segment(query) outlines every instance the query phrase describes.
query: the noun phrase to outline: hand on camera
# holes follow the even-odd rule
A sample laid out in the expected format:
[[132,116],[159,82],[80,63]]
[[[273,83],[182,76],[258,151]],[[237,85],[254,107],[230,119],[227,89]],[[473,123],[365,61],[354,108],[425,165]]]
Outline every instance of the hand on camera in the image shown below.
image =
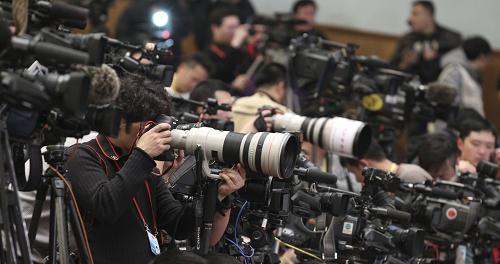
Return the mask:
[[468,161],[464,160],[460,160],[458,163],[457,168],[459,172],[463,173],[467,173],[476,174],[476,168],[473,164]]
[[220,202],[227,196],[243,187],[245,184],[246,172],[239,163],[235,168],[236,169],[232,169],[224,168],[219,174],[223,181],[219,186],[218,193],[218,198]]
[[141,149],[145,152],[152,158],[156,157],[162,153],[170,148],[169,144],[172,140],[170,129],[170,125],[166,123],[162,123],[157,125],[142,135],[137,142],[136,146]]
[[240,48],[243,44],[243,43],[249,35],[249,33],[250,25],[244,24],[245,25],[241,25],[235,30],[234,35],[231,41],[231,46],[234,48]]
[[401,62],[400,63],[400,68],[403,69],[407,69],[411,67],[417,63],[419,59],[419,53],[413,50],[408,50],[403,53]]
[[162,174],[165,181],[169,181],[168,180],[171,174],[177,170],[183,163],[185,157],[184,150],[178,150],[178,151],[175,155],[175,159],[172,161],[157,162],[159,168],[161,168],[161,174]]
[[231,85],[233,87],[237,90],[239,91],[243,91],[246,87],[248,84],[250,80],[246,74],[241,74],[237,76],[236,76]]

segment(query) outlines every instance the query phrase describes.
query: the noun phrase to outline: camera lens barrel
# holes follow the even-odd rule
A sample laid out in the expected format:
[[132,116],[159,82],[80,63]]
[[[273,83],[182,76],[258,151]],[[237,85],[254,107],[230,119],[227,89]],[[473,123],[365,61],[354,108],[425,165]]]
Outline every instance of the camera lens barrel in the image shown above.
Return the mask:
[[348,157],[362,157],[368,148],[371,142],[371,128],[365,123],[358,121],[340,117],[328,118],[309,118],[293,114],[287,113],[286,114],[273,116],[273,126],[275,131],[302,131],[305,140],[335,153],[341,156]]
[[286,133],[270,133],[264,132],[244,134],[226,131],[221,131],[206,127],[201,127],[188,130],[172,130],[172,135],[173,139],[171,145],[175,148],[184,149],[188,155],[193,154],[198,145],[202,145],[207,159],[219,161],[228,164],[240,163],[252,171],[260,173],[267,176],[271,176],[281,178],[288,178],[292,175],[295,162],[299,151],[296,137]]

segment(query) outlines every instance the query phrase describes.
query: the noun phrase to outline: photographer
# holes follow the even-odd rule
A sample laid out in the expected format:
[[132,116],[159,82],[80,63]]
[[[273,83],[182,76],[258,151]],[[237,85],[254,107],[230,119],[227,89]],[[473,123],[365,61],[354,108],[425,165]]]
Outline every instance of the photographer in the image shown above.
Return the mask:
[[496,130],[490,122],[484,119],[465,119],[459,126],[459,137],[457,141],[457,146],[460,151],[458,170],[463,173],[476,173],[476,167],[479,161],[484,160],[488,161],[492,159],[495,151],[496,135]]
[[408,21],[412,31],[404,35],[399,41],[398,45],[391,61],[391,64],[400,69],[418,75],[424,84],[434,81],[438,78],[440,71],[439,61],[442,55],[460,45],[461,39],[460,34],[444,27],[443,27],[436,22],[434,4],[430,1],[415,1],[412,5],[410,17]]
[[199,83],[209,78],[210,74],[214,71],[213,66],[208,58],[202,54],[195,54],[195,55],[185,58],[181,61],[173,78],[171,86],[167,88],[167,92],[171,95],[180,96],[187,99],[194,88]]
[[232,109],[234,123],[236,132],[241,132],[244,126],[254,120],[258,113],[258,109],[264,106],[269,106],[274,108],[283,113],[292,111],[283,105],[286,92],[286,71],[283,66],[275,63],[271,63],[263,66],[257,73],[255,78],[256,90],[255,95],[240,98],[234,102]]
[[342,162],[347,169],[356,175],[357,182],[365,182],[361,172],[364,167],[372,167],[377,169],[394,173],[402,182],[415,183],[421,183],[432,179],[431,175],[423,169],[417,165],[411,164],[397,164],[388,159],[385,152],[375,139],[373,138],[369,148],[362,159],[357,160],[348,158],[341,158]]
[[318,30],[314,29],[314,25],[316,21],[316,13],[318,9],[317,4],[312,0],[299,0],[294,3],[292,10],[294,18],[303,22],[294,26],[293,30],[295,31],[297,36],[299,36],[305,33],[309,35],[318,37],[323,39],[327,39],[324,34]]
[[214,10],[211,14],[211,30],[213,38],[213,42],[205,52],[215,66],[215,71],[212,78],[221,80],[231,85],[233,94],[241,94],[249,82],[249,77],[244,74],[247,68],[250,64],[250,56],[242,49],[244,42],[248,35],[248,27],[245,25],[241,25],[238,15],[233,9],[226,7],[222,7]]
[[[191,206],[182,204],[174,199],[155,166],[153,158],[169,149],[171,140],[170,125],[163,123],[152,127],[144,127],[144,121],[153,120],[157,115],[170,113],[170,105],[166,94],[160,83],[150,81],[141,76],[127,75],[121,79],[122,86],[115,104],[123,109],[123,116],[118,136],[114,138],[98,135],[96,139],[84,144],[76,145],[68,151],[66,166],[69,179],[83,215],[95,263],[146,263],[159,253],[160,229],[164,229],[175,238],[185,238],[191,234],[194,226],[194,211]],[[244,176],[234,170],[224,170],[219,174],[225,181],[218,187],[219,202],[244,185]],[[229,219],[229,213],[224,215],[216,216],[214,222],[214,229],[210,240],[212,245],[220,239]]]
[[[229,92],[230,86],[221,81],[212,79],[210,79],[199,83],[194,89],[191,94],[189,99],[200,102],[206,102],[210,98],[216,99],[217,103],[231,105],[233,102],[233,98]],[[216,116],[212,117],[208,117],[222,120],[229,121],[231,117],[230,118],[229,112],[218,110]],[[193,110],[198,114],[202,114],[202,110],[200,106],[196,106]]]
[[440,62],[444,68],[439,77],[439,81],[449,85],[457,89],[458,94],[457,99],[459,107],[469,107],[475,110],[484,117],[483,91],[480,79],[480,72],[488,66],[491,57],[492,49],[488,41],[481,37],[474,37],[464,40],[461,47],[446,54]]
[[425,135],[418,149],[418,165],[427,171],[436,180],[454,181],[456,174],[456,168],[458,156],[458,149],[456,145],[456,137],[450,133],[441,132],[439,133],[429,134]]

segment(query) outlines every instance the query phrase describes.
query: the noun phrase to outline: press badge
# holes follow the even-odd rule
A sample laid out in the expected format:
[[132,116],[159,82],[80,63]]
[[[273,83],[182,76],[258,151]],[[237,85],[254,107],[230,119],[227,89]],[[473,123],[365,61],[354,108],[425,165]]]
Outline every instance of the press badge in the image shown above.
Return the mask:
[[151,250],[154,255],[159,255],[160,253],[160,249],[158,241],[156,237],[148,230],[147,229],[148,240],[149,238],[150,248]]

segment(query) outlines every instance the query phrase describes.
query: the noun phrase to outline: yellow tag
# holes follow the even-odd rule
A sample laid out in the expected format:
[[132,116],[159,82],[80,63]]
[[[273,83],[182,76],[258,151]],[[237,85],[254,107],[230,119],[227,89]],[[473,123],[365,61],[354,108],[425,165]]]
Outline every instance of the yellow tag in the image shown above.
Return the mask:
[[367,95],[362,98],[362,104],[364,108],[370,111],[379,111],[383,108],[384,104],[383,99],[377,94],[370,94],[372,95]]

